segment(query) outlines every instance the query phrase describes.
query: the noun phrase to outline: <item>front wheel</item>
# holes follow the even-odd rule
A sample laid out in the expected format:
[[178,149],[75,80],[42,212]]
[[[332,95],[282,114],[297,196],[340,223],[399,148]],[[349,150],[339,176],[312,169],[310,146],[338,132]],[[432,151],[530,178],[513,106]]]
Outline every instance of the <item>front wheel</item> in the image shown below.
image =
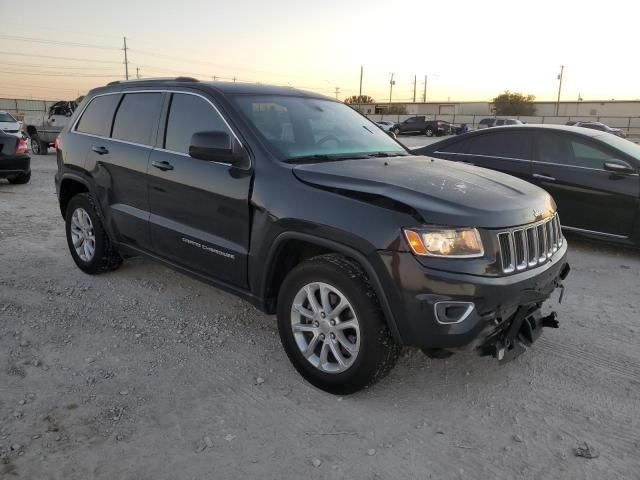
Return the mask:
[[400,135],[400,130],[399,128],[395,128],[393,131],[393,132],[396,136]]
[[365,274],[358,264],[340,255],[330,254],[309,259],[294,268],[286,278],[280,290],[277,312],[279,333],[284,348],[293,365],[302,376],[318,388],[334,394],[350,394],[375,383],[385,376],[397,362],[401,348],[393,340],[386,325],[375,294]]

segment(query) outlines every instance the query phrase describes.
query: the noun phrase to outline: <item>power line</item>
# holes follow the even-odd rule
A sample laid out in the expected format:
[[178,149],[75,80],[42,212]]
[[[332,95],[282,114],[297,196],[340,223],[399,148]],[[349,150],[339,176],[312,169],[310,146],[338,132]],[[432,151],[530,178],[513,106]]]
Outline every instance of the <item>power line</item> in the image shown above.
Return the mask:
[[[0,71],[0,74],[28,75],[39,76],[51,76],[56,77],[63,76],[68,77],[70,73],[56,72],[30,72],[10,71],[6,71],[2,70],[4,71]],[[94,74],[78,73],[74,73],[74,77],[100,78],[121,78],[121,75],[114,75]]]
[[118,48],[109,46],[93,44],[82,43],[76,42],[68,42],[32,37],[26,37],[0,34],[0,38],[11,40],[45,44],[54,45],[74,46],[75,47],[89,48],[111,50],[118,50]]
[[[7,65],[20,67],[37,68],[49,68],[67,70],[85,70],[88,68],[85,66],[75,66],[57,65],[35,64],[21,63],[3,62],[2,65]],[[113,67],[90,67],[100,70],[112,70]]]
[[18,52],[12,52],[0,51],[0,54],[5,55],[10,55],[23,57],[27,57],[44,58],[60,60],[81,61],[95,63],[115,64],[119,65],[122,63],[118,61],[99,60],[87,58],[70,57],[56,56],[46,55],[30,54]]

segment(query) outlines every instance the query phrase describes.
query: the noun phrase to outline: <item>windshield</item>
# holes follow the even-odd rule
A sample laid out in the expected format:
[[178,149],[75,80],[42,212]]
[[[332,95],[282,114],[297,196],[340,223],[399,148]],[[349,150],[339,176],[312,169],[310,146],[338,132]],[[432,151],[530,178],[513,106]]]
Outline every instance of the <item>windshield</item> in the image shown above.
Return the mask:
[[265,139],[288,159],[292,159],[317,156],[337,158],[373,154],[406,155],[406,150],[393,140],[375,124],[344,104],[327,100],[299,97],[270,95],[268,96],[238,96],[234,98],[242,111]]
[[16,119],[12,117],[9,113],[5,112],[0,112],[0,122],[5,122],[16,123],[17,121]]
[[599,135],[595,138],[611,146],[636,159],[640,160],[640,146],[635,143],[620,137],[616,136],[612,134],[606,134],[604,135]]

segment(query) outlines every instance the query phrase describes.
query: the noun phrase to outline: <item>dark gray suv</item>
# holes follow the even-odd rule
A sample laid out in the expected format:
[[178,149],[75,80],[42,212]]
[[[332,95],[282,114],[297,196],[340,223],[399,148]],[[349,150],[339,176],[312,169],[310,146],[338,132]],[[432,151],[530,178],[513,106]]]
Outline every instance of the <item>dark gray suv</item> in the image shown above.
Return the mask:
[[433,158],[414,156],[365,117],[331,98],[287,88],[179,79],[118,82],[90,91],[59,138],[56,186],[71,256],[82,271],[93,274],[116,269],[127,256],[145,255],[244,298],[268,314],[276,314],[281,341],[294,366],[309,382],[332,393],[352,393],[379,380],[393,367],[402,345],[416,345],[431,356],[442,357],[464,348],[505,360],[517,356],[540,335],[543,326],[558,326],[554,315],[542,317],[539,309],[567,274],[566,249],[553,199],[540,188],[505,174]]

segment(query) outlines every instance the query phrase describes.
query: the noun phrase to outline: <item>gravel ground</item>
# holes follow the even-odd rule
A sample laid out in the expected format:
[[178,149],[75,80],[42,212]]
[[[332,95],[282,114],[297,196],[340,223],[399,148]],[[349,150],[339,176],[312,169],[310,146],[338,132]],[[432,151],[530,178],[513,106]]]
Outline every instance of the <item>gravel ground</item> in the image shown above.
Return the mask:
[[18,187],[0,180],[0,476],[4,479],[264,479],[477,479],[637,479],[640,471],[640,308],[638,304],[640,253],[569,238],[572,269],[563,303],[557,308],[562,328],[547,331],[531,350],[510,364],[460,353],[446,360],[430,360],[414,349],[406,349],[396,369],[381,383],[369,390],[342,399],[319,391],[304,382],[289,364],[279,344],[274,319],[258,312],[247,303],[148,260],[131,259],[115,272],[93,277],[79,272],[68,253],[53,187],[55,156],[34,157],[32,183]]

